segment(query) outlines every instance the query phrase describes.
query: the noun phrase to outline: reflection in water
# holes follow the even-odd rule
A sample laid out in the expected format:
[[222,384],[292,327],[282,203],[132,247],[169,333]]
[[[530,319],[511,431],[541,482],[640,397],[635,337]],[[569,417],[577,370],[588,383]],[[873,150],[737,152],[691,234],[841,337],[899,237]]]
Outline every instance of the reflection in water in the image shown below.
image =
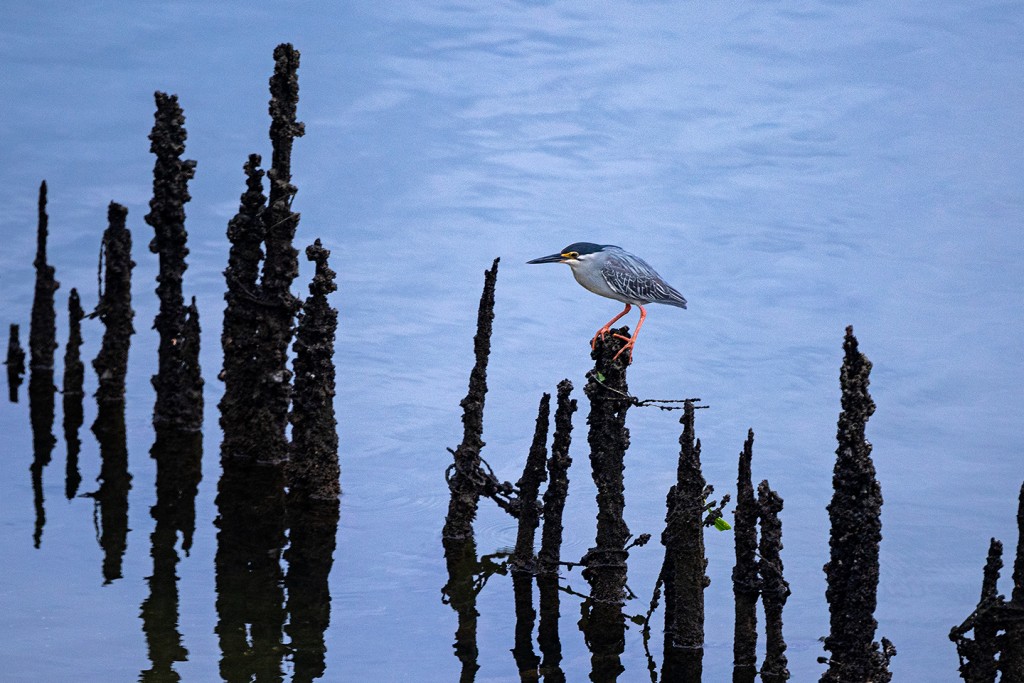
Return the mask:
[[473,681],[478,670],[477,621],[479,614],[476,607],[476,598],[488,578],[483,563],[477,560],[475,542],[471,539],[443,538],[448,576],[448,581],[442,590],[443,601],[451,606],[458,616],[454,645],[455,654],[462,666],[459,680],[463,683]]
[[68,500],[74,498],[81,482],[81,478],[78,468],[78,459],[81,443],[78,432],[83,422],[83,403],[84,365],[80,356],[80,349],[83,341],[81,334],[81,322],[84,316],[77,290],[73,288],[69,296],[68,309],[69,332],[64,359],[63,388],[63,428],[67,450],[67,457],[65,481],[65,495]]
[[476,543],[471,540],[461,541],[454,539],[444,539],[444,560],[449,571],[449,580],[441,591],[444,601],[451,605],[459,616],[459,624],[455,632],[455,654],[462,665],[462,672],[458,679],[463,683],[474,680],[480,667],[477,661],[479,650],[476,645],[476,618],[481,614],[476,609],[476,595],[478,591],[474,575],[477,569],[476,554]]
[[98,417],[91,428],[99,443],[101,462],[98,490],[87,495],[94,499],[94,514],[98,517],[97,530],[99,543],[104,552],[103,569],[104,584],[109,583],[122,577],[122,561],[127,546],[128,522],[128,494],[131,487],[131,476],[128,470],[128,455],[125,430],[124,403],[119,401],[100,401],[98,405]]
[[556,574],[544,574],[536,576],[539,592],[539,609],[538,642],[542,658],[540,665],[540,671],[546,683],[564,683],[566,679],[561,667],[562,654],[559,633],[560,601],[558,578]]
[[20,325],[11,323],[9,331],[9,340],[7,354],[4,363],[7,367],[7,377],[10,402],[17,403],[19,399],[19,388],[22,383],[25,370],[25,350],[20,346],[19,333]]
[[239,458],[222,458],[223,471],[218,487],[217,550],[215,559],[218,623],[216,627],[221,649],[220,674],[225,681],[283,681],[283,661],[285,653],[282,636],[285,619],[283,576],[280,561],[285,539],[285,480],[282,466],[254,464]]
[[289,566],[286,577],[288,624],[285,630],[290,639],[294,669],[293,682],[312,681],[324,675],[326,646],[324,635],[330,623],[331,600],[328,581],[333,562],[339,516],[339,503],[334,501],[322,501],[318,504],[289,509],[289,547],[285,554]]
[[[526,572],[509,570],[509,553],[501,552],[477,558],[473,540],[443,539],[449,580],[442,590],[443,599],[457,614],[458,620],[453,647],[461,666],[460,682],[474,681],[479,668],[477,597],[493,575],[512,575],[515,612],[514,644],[511,650],[521,680],[565,683],[566,676],[562,668],[562,647],[559,634],[560,600],[563,592],[581,599],[579,625],[592,656],[591,681],[615,681],[624,670],[621,660],[625,645],[626,616],[622,604],[595,600],[560,585],[557,574],[543,574],[535,577],[539,591],[539,610],[534,607],[533,576]],[[534,646],[533,634],[538,615],[537,636],[538,653]],[[642,617],[629,617],[640,624]]]
[[[333,562],[339,516],[338,499],[307,499],[300,505],[286,506],[285,471],[279,457],[277,464],[257,463],[241,457],[223,457],[223,472],[218,485],[217,551],[215,559],[218,623],[216,628],[221,648],[220,674],[225,681],[282,681],[285,657],[290,656],[294,665],[294,681],[312,681],[325,675],[325,633],[330,623],[331,600],[328,581]],[[287,575],[282,569],[281,560],[286,538],[286,519],[290,526],[289,547],[284,556],[288,563]]]
[[84,421],[83,412],[83,394],[71,395],[65,393],[63,397],[63,427],[67,451],[67,456],[65,476],[65,495],[68,500],[74,499],[82,480],[78,465],[78,457],[80,452],[81,442],[79,435],[79,430]]
[[31,374],[29,384],[30,419],[33,436],[33,461],[30,468],[36,517],[33,536],[34,546],[39,549],[45,521],[45,513],[42,480],[43,469],[49,464],[56,440],[53,433],[55,402],[55,389],[52,370],[34,369]]
[[536,681],[540,679],[540,659],[535,652],[533,646],[533,630],[536,618],[536,611],[533,604],[533,577],[529,573],[520,571],[513,571],[512,575],[515,615],[514,645],[512,649],[513,656],[522,681]]
[[195,499],[201,477],[202,437],[201,433],[159,430],[150,455],[156,460],[156,503],[150,511],[156,525],[150,539],[154,573],[148,578],[150,593],[141,606],[141,616],[152,668],[141,672],[139,680],[147,683],[179,681],[180,677],[173,669],[174,662],[185,661],[188,654],[178,630],[178,579],[176,568],[179,558],[176,547],[180,533],[182,551],[187,555],[191,547],[195,524]]
[[581,605],[581,618],[578,625],[584,636],[587,646],[591,653],[591,680],[597,683],[604,683],[617,680],[619,675],[625,671],[621,661],[621,656],[625,648],[625,619],[622,602],[612,602],[587,598]]

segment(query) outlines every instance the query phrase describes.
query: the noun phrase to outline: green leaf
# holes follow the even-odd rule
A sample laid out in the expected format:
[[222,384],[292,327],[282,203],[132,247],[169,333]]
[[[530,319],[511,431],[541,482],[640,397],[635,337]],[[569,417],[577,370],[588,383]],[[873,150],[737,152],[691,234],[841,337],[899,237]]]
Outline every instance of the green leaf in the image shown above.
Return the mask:
[[715,519],[714,524],[715,528],[720,531],[726,531],[732,529],[732,527],[724,518],[720,517]]
[[603,383],[606,379],[602,372],[596,372],[595,374],[596,378],[599,383]]

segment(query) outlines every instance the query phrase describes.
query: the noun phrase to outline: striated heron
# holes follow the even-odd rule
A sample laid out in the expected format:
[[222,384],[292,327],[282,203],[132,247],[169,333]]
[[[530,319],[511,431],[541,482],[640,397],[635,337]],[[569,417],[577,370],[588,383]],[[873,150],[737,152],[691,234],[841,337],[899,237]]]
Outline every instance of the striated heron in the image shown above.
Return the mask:
[[586,242],[579,242],[568,245],[558,253],[528,261],[529,264],[552,263],[564,263],[569,265],[577,282],[585,288],[599,295],[625,303],[625,309],[597,331],[591,343],[593,349],[598,337],[603,337],[611,329],[611,325],[628,313],[634,304],[640,308],[640,318],[634,334],[628,338],[618,334],[613,335],[627,342],[616,354],[614,359],[628,349],[630,362],[637,337],[646,317],[645,305],[653,302],[686,308],[686,299],[642,259],[614,245],[602,245]]

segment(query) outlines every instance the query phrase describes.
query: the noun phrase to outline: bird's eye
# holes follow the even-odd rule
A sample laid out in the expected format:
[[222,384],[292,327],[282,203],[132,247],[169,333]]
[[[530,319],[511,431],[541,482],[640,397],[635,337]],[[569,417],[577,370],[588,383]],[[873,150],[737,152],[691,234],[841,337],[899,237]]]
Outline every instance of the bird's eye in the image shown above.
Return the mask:
[[579,256],[578,252],[573,251],[567,253],[566,256],[571,259],[575,259]]

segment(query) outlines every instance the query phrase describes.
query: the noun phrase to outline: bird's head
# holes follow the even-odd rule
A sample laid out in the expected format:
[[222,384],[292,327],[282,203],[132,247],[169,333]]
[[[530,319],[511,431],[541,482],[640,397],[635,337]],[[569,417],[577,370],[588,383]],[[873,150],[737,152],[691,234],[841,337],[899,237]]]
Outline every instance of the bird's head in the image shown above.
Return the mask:
[[578,266],[602,251],[607,245],[602,245],[586,242],[579,242],[568,245],[558,253],[531,260],[526,263],[530,264],[553,263],[564,263],[573,267]]

